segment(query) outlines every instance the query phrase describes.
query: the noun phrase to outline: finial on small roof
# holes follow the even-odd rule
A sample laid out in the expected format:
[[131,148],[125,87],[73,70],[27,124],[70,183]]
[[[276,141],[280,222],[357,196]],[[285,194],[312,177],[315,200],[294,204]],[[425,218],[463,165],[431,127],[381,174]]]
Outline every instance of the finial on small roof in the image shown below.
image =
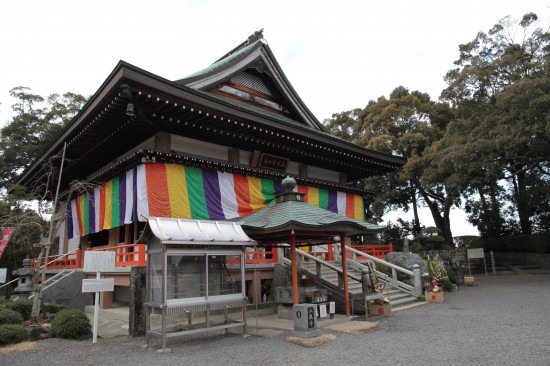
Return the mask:
[[288,176],[282,180],[282,186],[284,189],[285,193],[288,193],[293,192],[293,191],[296,186],[296,180],[293,178],[289,176]]

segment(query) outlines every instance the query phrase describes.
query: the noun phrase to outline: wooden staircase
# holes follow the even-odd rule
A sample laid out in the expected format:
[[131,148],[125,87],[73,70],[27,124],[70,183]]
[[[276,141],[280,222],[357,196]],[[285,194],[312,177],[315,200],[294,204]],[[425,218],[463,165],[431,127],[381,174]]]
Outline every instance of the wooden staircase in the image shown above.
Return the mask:
[[[378,281],[386,286],[382,295],[389,299],[393,309],[397,310],[414,302],[421,296],[422,292],[420,271],[416,268],[412,271],[405,269],[383,260],[358,251],[352,248],[346,247],[352,255],[352,259],[346,259],[348,279],[348,291],[352,313],[365,313],[365,299],[374,295],[363,292],[362,280],[364,273],[369,272],[365,261],[371,261],[373,269],[377,263],[382,264],[391,269],[392,275],[390,276],[374,269]],[[298,268],[301,275],[305,275],[313,279],[317,287],[329,290],[334,300],[342,305],[345,301],[343,283],[342,257],[335,253],[336,260],[326,261],[304,251],[296,250],[300,259]],[[407,284],[398,280],[398,271],[409,276],[414,285]],[[290,266],[290,260],[283,258],[282,262]],[[358,256],[365,258],[361,261],[357,260]]]
[[[317,286],[331,290],[332,296],[343,302],[344,294],[342,280],[342,274],[338,271],[332,270],[327,266],[323,266],[321,272],[321,276],[317,277],[317,272],[318,262],[312,261],[302,261],[299,270],[301,274],[304,274],[313,279]],[[358,269],[352,268],[348,268],[348,289],[354,310],[360,312],[364,312],[364,307],[363,292],[361,280],[362,274]],[[417,301],[417,297],[398,288],[391,286],[387,286],[383,292],[384,297],[389,299],[391,304],[394,309],[404,306]],[[331,265],[338,268],[342,268],[341,262],[337,261],[326,261]]]

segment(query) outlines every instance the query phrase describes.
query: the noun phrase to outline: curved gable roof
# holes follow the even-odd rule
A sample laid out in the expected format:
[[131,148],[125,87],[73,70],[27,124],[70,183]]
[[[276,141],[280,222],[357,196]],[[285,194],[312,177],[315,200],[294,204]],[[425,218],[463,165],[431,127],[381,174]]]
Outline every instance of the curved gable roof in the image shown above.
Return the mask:
[[[212,95],[212,89],[251,69],[255,70],[271,80],[271,84],[277,89],[276,94],[280,95],[283,100],[281,104],[287,105],[292,112],[289,117],[300,123],[319,131],[327,132],[325,128],[307,107],[287,78],[273,54],[267,42],[262,36],[261,31],[253,34],[248,39],[208,67],[175,82],[190,88],[207,93]],[[249,99],[255,99],[252,95]]]

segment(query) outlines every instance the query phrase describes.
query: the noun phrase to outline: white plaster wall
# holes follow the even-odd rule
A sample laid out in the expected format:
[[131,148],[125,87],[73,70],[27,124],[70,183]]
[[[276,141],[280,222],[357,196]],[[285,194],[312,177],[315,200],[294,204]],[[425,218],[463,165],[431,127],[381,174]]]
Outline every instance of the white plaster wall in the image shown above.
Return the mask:
[[321,168],[313,166],[308,165],[308,177],[312,179],[317,179],[331,182],[338,183],[339,181],[339,173],[334,171],[328,170]]
[[224,161],[228,162],[228,152],[229,148],[225,146],[199,141],[176,135],[172,135],[172,144],[171,148],[173,151],[187,153],[192,155]]
[[239,164],[247,166],[250,166],[252,159],[253,152],[242,150],[240,150],[239,153]]
[[299,174],[299,163],[293,162],[294,161],[289,161],[286,173],[292,175],[298,176]]
[[80,242],[80,237],[72,237],[74,238],[68,239],[68,251],[66,252],[70,252],[74,250],[78,249]]

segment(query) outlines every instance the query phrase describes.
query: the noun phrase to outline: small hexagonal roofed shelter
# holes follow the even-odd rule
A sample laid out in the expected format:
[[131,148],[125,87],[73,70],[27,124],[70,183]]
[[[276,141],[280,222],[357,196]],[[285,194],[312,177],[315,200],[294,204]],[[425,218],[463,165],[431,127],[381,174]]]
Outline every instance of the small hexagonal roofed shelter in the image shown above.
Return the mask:
[[[296,182],[294,178],[288,177],[282,181],[284,192],[277,195],[275,200],[266,207],[239,219],[245,232],[257,241],[259,246],[276,246],[290,243],[293,297],[294,304],[298,304],[298,288],[296,248],[300,246],[307,246],[334,243],[341,243],[342,258],[346,258],[346,241],[350,240],[349,236],[360,235],[373,235],[381,232],[385,229],[373,224],[358,220],[314,206],[304,201],[305,193],[295,192]],[[350,316],[350,310],[346,260],[342,262],[346,315]]]

